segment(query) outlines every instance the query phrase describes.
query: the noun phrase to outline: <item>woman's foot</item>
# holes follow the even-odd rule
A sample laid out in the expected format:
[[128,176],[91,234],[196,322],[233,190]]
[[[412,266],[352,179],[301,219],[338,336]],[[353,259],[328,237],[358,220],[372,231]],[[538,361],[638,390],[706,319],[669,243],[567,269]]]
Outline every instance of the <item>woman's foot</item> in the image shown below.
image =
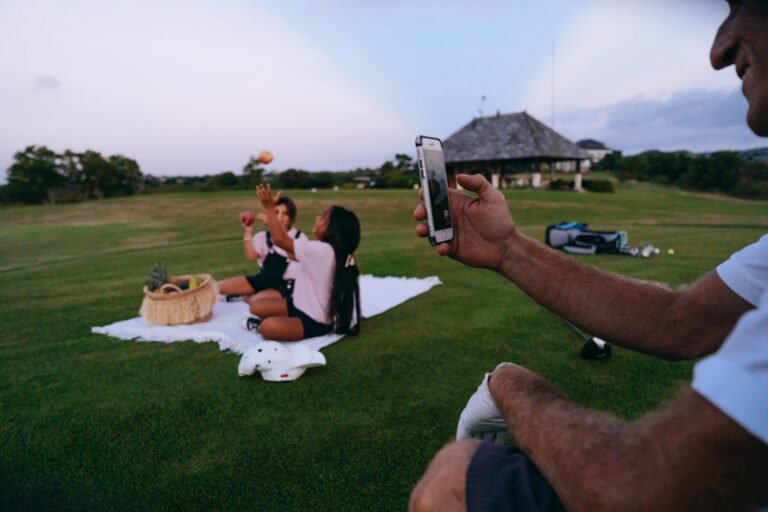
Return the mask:
[[245,317],[240,320],[240,325],[245,329],[252,332],[257,333],[259,332],[259,326],[262,321],[262,319],[258,317],[253,316],[251,317]]

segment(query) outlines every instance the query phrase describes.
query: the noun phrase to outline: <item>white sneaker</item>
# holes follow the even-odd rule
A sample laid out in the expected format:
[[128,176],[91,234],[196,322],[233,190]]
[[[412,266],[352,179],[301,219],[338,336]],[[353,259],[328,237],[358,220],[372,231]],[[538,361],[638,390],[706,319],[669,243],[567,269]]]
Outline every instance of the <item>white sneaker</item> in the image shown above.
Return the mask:
[[247,330],[255,333],[259,333],[259,326],[263,319],[255,316],[250,317],[245,317],[240,320],[240,326]]

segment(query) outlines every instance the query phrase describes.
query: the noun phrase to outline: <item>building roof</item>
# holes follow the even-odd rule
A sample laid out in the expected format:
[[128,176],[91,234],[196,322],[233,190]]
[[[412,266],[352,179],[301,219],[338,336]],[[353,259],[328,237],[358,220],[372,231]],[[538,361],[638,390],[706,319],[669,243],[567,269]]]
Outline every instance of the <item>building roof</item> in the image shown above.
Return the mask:
[[577,142],[576,144],[580,147],[584,149],[593,149],[604,150],[608,149],[605,144],[596,140],[592,139],[584,139]]
[[587,152],[525,112],[476,118],[445,140],[443,146],[447,163],[480,161],[547,159],[556,160],[580,160],[590,158]]

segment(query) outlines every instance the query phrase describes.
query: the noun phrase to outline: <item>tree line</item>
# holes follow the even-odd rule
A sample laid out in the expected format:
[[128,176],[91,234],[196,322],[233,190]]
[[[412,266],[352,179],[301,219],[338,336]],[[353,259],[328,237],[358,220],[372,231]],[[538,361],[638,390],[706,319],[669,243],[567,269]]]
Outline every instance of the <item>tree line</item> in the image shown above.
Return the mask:
[[[342,188],[412,188],[418,181],[416,166],[411,156],[400,152],[377,168],[359,168],[348,171],[330,171],[312,172],[294,168],[279,172],[267,172],[255,156],[250,158],[239,175],[229,171],[202,176],[158,177],[142,174],[138,162],[122,155],[103,156],[94,150],[57,153],[44,146],[32,145],[15,154],[13,163],[7,171],[7,184],[0,187],[0,203],[52,204],[131,195],[140,192],[170,192],[178,190],[197,190],[201,191],[251,189],[258,183],[269,182],[275,187],[283,189]],[[764,156],[725,151],[702,155],[680,152],[649,151],[638,155],[626,156],[616,153],[608,155],[592,169],[609,171],[621,180],[648,181],[677,186],[688,190],[723,193],[743,198],[768,199],[768,165],[754,158]]]
[[684,189],[696,191],[724,193],[738,197],[752,199],[768,199],[768,165],[758,160],[746,158],[737,152],[724,151],[703,155],[698,155],[685,152],[670,152],[651,151],[632,156],[623,156],[619,154],[609,154],[592,169],[609,171],[622,181],[630,180],[647,181],[678,186]]
[[52,204],[131,195],[137,193],[157,193],[181,191],[204,191],[253,189],[257,183],[267,182],[280,189],[347,188],[412,188],[418,181],[416,166],[411,156],[399,153],[376,168],[359,168],[348,171],[327,171],[313,172],[293,168],[280,172],[267,172],[256,156],[251,157],[239,174],[229,171],[199,176],[173,176],[159,177],[143,174],[136,161],[121,155],[113,155],[105,158],[100,153],[90,150],[79,153],[68,150],[59,154],[44,146],[30,146],[15,154],[13,163],[7,171],[7,185],[0,186],[0,203]]
[[57,153],[44,146],[32,145],[15,154],[13,163],[7,171],[7,184],[0,187],[0,201],[7,203],[51,204],[130,195],[136,193],[141,187],[143,176],[136,161],[121,155],[113,155],[105,158],[100,153],[90,150],[80,153],[67,150],[62,153]]
[[173,176],[157,177],[150,175],[145,176],[142,191],[150,193],[171,192],[185,190],[211,191],[224,190],[249,190],[254,188],[257,183],[268,182],[275,188],[286,189],[324,189],[337,187],[342,188],[411,188],[419,182],[416,165],[410,155],[399,153],[391,160],[387,160],[378,167],[368,167],[345,171],[309,171],[301,169],[291,168],[278,172],[269,172],[263,168],[256,157],[252,157],[244,167],[240,175],[230,170],[210,175],[196,176]]

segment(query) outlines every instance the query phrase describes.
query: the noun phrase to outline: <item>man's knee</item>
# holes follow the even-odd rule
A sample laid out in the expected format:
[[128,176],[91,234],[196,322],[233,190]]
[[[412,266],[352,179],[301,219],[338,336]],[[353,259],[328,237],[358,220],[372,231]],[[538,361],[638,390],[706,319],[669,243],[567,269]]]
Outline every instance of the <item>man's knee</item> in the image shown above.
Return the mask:
[[451,443],[442,448],[436,455],[412,493],[409,506],[410,512],[442,511],[465,510],[465,489],[467,469],[480,443],[472,440]]

